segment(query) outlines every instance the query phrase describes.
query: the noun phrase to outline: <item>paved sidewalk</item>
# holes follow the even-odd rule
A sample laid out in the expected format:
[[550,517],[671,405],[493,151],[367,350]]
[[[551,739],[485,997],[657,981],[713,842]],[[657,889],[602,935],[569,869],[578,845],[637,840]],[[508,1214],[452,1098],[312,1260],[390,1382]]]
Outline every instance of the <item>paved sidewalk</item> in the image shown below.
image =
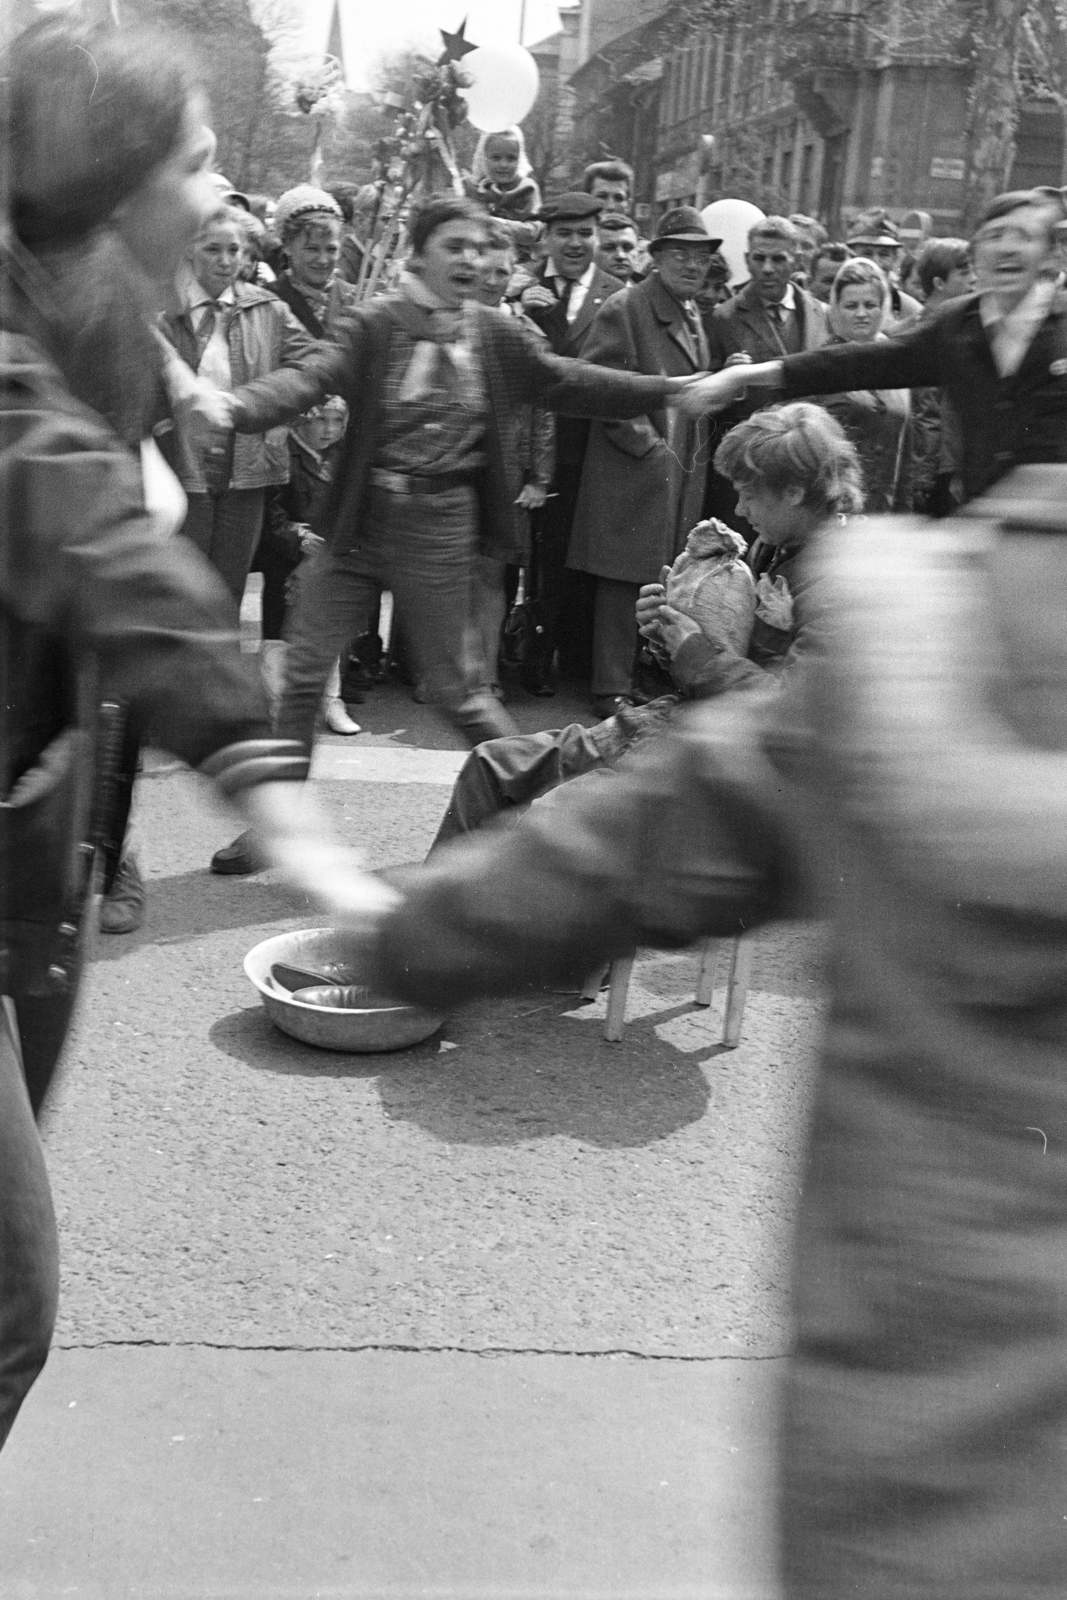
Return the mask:
[[123,1346],[56,1351],[0,1458],[0,1591],[7,1600],[231,1600],[307,1600],[317,1596],[510,1600],[577,1596],[598,1600],[774,1600],[771,1431],[782,1360],[683,1361],[601,1356],[378,1351],[281,1351]]

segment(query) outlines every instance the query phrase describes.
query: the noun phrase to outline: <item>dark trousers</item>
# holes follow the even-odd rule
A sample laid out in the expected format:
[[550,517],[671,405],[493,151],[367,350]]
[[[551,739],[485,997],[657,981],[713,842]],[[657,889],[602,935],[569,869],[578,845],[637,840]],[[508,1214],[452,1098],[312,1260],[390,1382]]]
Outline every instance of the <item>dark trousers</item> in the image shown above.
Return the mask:
[[589,730],[583,724],[571,724],[561,730],[493,739],[478,745],[469,755],[455,782],[448,807],[430,850],[474,830],[506,810],[524,806],[571,779],[604,765],[603,757]]
[[477,547],[477,509],[473,489],[464,485],[436,495],[397,495],[385,490],[371,490],[363,517],[359,550],[336,554],[325,548],[303,568],[291,625],[284,695],[277,722],[280,737],[299,740],[311,750],[317,712],[330,669],[344,645],[365,630],[384,586],[390,588],[416,675],[424,683],[428,699],[474,744],[515,732],[515,725],[496,700],[479,682],[470,645],[471,573]]
[[566,563],[583,467],[564,463],[557,466],[552,497],[532,518],[534,550],[531,566],[534,576],[534,598],[540,601],[543,630],[525,670],[528,677],[544,678],[551,669],[558,650],[561,670],[568,676],[587,676],[591,654],[592,618],[592,580],[589,575],[568,569]]
[[265,489],[231,489],[220,495],[188,493],[188,512],[182,531],[208,558],[218,571],[239,609],[262,525],[265,495]]
[[261,638],[268,640],[279,640],[283,638],[287,604],[287,583],[302,559],[300,550],[292,551],[287,545],[264,526],[256,548],[250,570],[262,573],[264,579],[261,601]]
[[597,576],[595,584],[592,678],[591,688],[594,696],[626,696],[631,690],[638,640],[636,605],[641,585]]
[[7,1438],[21,1404],[47,1359],[58,1303],[58,1235],[45,1165],[13,1029],[6,1006],[0,1012],[0,1447]]

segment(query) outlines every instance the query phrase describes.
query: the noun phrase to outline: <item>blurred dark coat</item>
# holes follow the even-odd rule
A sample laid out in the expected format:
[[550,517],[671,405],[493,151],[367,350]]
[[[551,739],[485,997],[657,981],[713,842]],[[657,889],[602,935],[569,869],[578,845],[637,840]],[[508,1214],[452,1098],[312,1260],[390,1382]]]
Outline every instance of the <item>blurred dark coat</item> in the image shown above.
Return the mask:
[[962,439],[960,472],[966,499],[981,493],[1019,463],[1067,462],[1067,303],[1060,296],[1036,334],[1017,372],[1000,378],[980,314],[979,294],[952,300],[939,314],[882,343],[844,345],[786,358],[783,364],[784,387],[775,392],[778,399],[798,398],[863,387],[892,388],[936,387],[944,389],[959,420]]
[[[658,581],[662,566],[671,564],[684,546],[688,532],[700,518],[706,468],[707,422],[683,417],[679,411],[662,408],[625,422],[592,422],[568,555],[568,566],[632,584]],[[653,271],[648,279],[609,299],[598,314],[583,350],[585,358],[601,366],[687,378],[707,367],[707,348],[698,316],[691,327],[682,306]]]
[[[833,913],[832,998],[803,1175],[793,1280],[795,1343],[781,1413],[783,1581],[788,1600],[1048,1600],[1062,1593],[1067,1563],[1067,1052],[1067,786],[1058,682],[1018,676],[1019,707],[1003,692],[1013,678],[1000,630],[1006,614],[1024,638],[1030,618],[1012,614],[1012,586],[989,583],[1000,532],[975,520],[940,524],[883,518],[834,531],[815,552],[828,628],[821,649],[778,695],[726,695],[680,715],[615,778],[571,793],[510,831],[481,831],[402,876],[403,901],[378,931],[368,982],[426,1006],[571,981],[640,945],[681,946],[813,909],[804,885],[818,883]],[[1052,706],[1053,727],[1028,738],[1017,713]]]

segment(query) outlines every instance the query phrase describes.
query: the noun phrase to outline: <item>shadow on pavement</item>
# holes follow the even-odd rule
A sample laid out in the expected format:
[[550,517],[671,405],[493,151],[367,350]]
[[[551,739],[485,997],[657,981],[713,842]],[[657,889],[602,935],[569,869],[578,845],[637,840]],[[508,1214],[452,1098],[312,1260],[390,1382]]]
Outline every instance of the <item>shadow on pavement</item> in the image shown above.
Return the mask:
[[[376,1056],[345,1055],[313,1049],[283,1036],[257,1007],[230,1014],[214,1024],[209,1035],[216,1048],[258,1070],[297,1076],[374,1078],[386,1117],[412,1123],[442,1143],[505,1146],[561,1135],[602,1148],[647,1146],[702,1118],[709,1101],[709,1085],[698,1064],[655,1037],[652,1026],[672,1013],[631,1021],[620,1044],[604,1043],[599,1024],[566,1017],[576,998],[553,995],[480,1003],[448,1019],[440,1034],[411,1050]],[[456,1047],[442,1052],[441,1039]]]
[[93,951],[93,962],[117,959],[145,945],[179,943],[221,930],[260,926],[311,914],[308,900],[263,876],[215,877],[204,868],[168,877],[147,880],[147,914],[142,928],[132,935],[97,935]]

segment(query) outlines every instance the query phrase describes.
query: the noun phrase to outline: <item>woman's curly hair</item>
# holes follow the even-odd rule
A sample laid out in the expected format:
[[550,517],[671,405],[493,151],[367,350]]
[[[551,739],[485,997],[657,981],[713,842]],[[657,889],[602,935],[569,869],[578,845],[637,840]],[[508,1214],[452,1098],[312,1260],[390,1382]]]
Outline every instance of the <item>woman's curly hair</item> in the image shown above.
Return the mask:
[[864,505],[863,475],[857,452],[837,420],[819,406],[808,402],[792,402],[757,412],[727,433],[713,458],[716,471],[735,484],[765,483],[778,494],[798,485],[803,491],[803,504],[827,515],[859,513]]

